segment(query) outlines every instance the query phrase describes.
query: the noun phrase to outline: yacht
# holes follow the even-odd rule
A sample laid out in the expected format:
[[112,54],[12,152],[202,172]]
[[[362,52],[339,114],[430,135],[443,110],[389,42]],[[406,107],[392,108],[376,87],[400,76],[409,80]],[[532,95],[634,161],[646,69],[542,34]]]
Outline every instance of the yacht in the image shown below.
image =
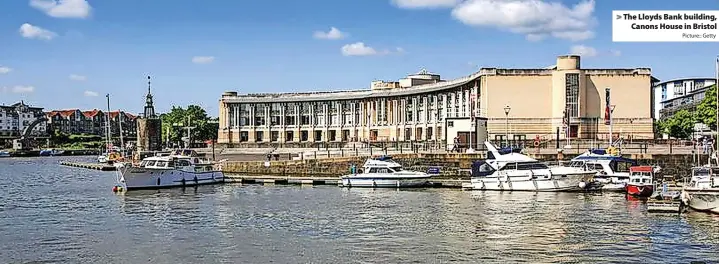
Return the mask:
[[0,157],[11,157],[11,156],[10,152],[6,151],[0,151]]
[[366,187],[377,188],[388,187],[392,188],[413,187],[421,187],[427,185],[432,175],[427,173],[403,170],[403,166],[396,162],[389,156],[385,156],[373,159],[371,158],[364,163],[363,168],[358,170],[354,167],[351,169],[352,173],[341,177],[342,187]]
[[194,150],[184,149],[186,150],[177,150],[169,155],[161,156],[152,156],[143,159],[138,166],[134,166],[130,163],[122,162],[116,163],[118,174],[118,187],[125,190],[148,189],[156,189],[172,187],[180,187],[219,183],[224,182],[224,176],[221,171],[214,169],[214,163],[200,159]]
[[610,191],[625,192],[630,176],[630,168],[638,165],[635,160],[625,158],[619,155],[611,154],[603,149],[592,149],[580,155],[571,160],[569,166],[574,167],[585,167],[589,170],[594,170],[598,172],[590,179],[589,184],[586,185],[588,189],[594,189],[604,191]]
[[691,208],[698,211],[710,212],[719,214],[719,167],[713,166],[692,167],[692,177],[690,182],[682,191],[681,197],[683,202]]
[[597,172],[593,170],[589,170],[585,167],[555,166],[551,167],[544,163],[517,152],[510,149],[505,149],[499,150],[489,142],[485,142],[488,151],[486,160],[474,162],[472,165],[472,177],[470,183],[466,188],[477,190],[514,191],[568,191],[581,190],[583,181]]

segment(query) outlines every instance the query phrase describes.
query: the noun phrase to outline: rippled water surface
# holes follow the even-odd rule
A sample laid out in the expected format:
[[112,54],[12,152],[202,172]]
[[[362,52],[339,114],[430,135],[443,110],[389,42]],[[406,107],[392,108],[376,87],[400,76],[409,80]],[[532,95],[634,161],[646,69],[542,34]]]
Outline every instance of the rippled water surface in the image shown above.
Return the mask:
[[686,263],[697,261],[719,262],[719,217],[701,213],[691,213],[680,216],[647,214],[646,205],[639,201],[627,201],[623,195],[612,194],[463,192],[456,190],[434,189],[402,191],[395,190],[343,189],[332,186],[315,187],[242,185],[231,184],[172,190],[132,192],[122,195],[113,194],[114,173],[94,171],[58,166],[59,158],[0,158],[0,263],[345,263]]

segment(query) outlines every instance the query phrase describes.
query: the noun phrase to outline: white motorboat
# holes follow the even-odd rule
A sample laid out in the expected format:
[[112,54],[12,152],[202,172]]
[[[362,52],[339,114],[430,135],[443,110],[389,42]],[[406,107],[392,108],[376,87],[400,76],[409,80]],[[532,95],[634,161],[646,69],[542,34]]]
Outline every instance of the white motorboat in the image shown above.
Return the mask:
[[362,169],[357,170],[353,166],[352,173],[341,177],[342,187],[364,187],[379,188],[386,187],[393,188],[416,187],[421,187],[427,185],[432,175],[421,172],[409,171],[403,170],[403,166],[394,161],[388,155],[374,159],[368,159],[364,164]]
[[6,151],[0,151],[0,157],[11,157],[11,156],[10,152]]
[[597,173],[593,170],[588,170],[584,167],[555,166],[551,167],[544,163],[538,161],[525,155],[507,149],[499,150],[489,142],[485,142],[488,151],[486,160],[474,162],[472,166],[472,175],[471,182],[467,187],[474,190],[515,191],[574,191],[581,190],[582,186],[583,180]]
[[619,155],[613,155],[602,149],[592,149],[576,157],[571,160],[569,166],[574,167],[585,167],[589,170],[594,170],[598,172],[594,175],[587,185],[587,189],[594,189],[604,191],[610,191],[625,192],[630,179],[630,168],[638,164],[635,160],[625,158]]
[[719,214],[719,167],[710,166],[692,167],[692,177],[690,183],[683,188],[681,196],[683,202],[691,208],[698,211],[710,212]]
[[221,171],[214,169],[214,164],[210,162],[200,159],[194,150],[177,150],[171,154],[166,156],[154,156],[143,159],[139,166],[133,166],[128,163],[117,163],[118,173],[118,186],[125,190],[148,189],[156,189],[174,187],[180,187],[220,183],[224,182],[224,176]]

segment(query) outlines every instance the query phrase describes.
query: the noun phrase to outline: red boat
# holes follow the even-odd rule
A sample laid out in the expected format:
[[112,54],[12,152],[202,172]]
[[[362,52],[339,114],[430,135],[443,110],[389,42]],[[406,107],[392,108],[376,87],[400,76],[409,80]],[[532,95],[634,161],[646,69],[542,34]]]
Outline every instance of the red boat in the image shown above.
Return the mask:
[[627,194],[632,196],[641,197],[650,197],[654,192],[654,187],[653,180],[655,172],[655,168],[652,166],[634,166],[630,168],[629,184],[628,182],[627,187]]

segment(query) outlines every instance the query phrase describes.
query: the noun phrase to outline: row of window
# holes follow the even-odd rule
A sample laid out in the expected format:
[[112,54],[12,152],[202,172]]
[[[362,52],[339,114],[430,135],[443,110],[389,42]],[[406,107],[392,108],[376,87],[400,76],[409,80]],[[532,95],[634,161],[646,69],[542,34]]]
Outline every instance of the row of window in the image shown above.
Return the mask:
[[[352,138],[349,130],[343,130],[339,131],[335,130],[328,130],[327,136],[321,131],[314,131],[314,134],[312,135],[313,141],[321,141],[325,140],[330,141],[336,141],[340,140],[344,142],[356,141],[357,137]],[[405,127],[403,140],[407,141],[412,140],[413,131],[415,136],[414,140],[432,140],[434,137],[434,129],[431,127],[427,128],[417,128],[413,129]],[[270,131],[269,138],[265,138],[266,134],[265,131],[254,131],[254,142],[279,142],[280,131]],[[299,134],[299,141],[309,141],[310,135],[309,131],[303,129]],[[240,131],[239,136],[240,142],[248,142],[249,138],[250,132],[246,131]],[[295,131],[285,131],[285,141],[295,141]],[[370,140],[378,140],[378,130],[370,130]],[[437,134],[437,138],[441,138],[442,134],[442,129],[438,127],[436,130]],[[354,130],[354,135],[358,135],[360,130]],[[401,130],[397,129],[396,134],[399,135]]]

